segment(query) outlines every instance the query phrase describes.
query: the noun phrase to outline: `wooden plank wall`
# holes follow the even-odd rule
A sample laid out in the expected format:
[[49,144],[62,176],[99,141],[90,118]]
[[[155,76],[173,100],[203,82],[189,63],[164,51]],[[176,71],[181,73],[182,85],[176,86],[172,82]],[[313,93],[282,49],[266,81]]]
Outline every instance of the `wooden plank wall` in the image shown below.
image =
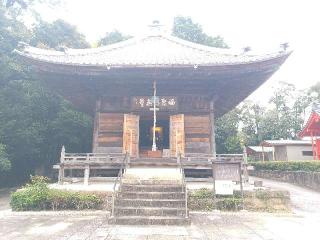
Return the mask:
[[110,153],[108,152],[117,153],[121,153],[123,145],[123,130],[124,114],[120,113],[98,113],[97,125],[97,136],[93,139],[97,142],[94,144],[94,152],[103,152]]
[[210,153],[210,139],[211,131],[210,122],[210,118],[209,114],[207,115],[185,115],[185,141],[186,146],[185,151],[187,156],[187,153]]

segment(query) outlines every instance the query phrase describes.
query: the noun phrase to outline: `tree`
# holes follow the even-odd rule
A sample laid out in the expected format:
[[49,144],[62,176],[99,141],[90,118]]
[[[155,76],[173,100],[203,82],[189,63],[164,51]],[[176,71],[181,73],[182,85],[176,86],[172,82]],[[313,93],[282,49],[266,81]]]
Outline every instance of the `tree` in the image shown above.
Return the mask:
[[6,10],[2,4],[0,3],[0,55],[0,86],[4,84],[13,79],[22,78],[25,76],[23,72],[24,68],[20,65],[18,59],[17,61],[16,55],[12,52],[16,47],[19,41],[28,41],[30,38],[30,33],[28,29],[24,25],[24,24],[14,18],[9,17]]
[[245,139],[245,144],[251,145],[259,144],[262,140],[271,139],[293,139],[297,138],[297,133],[302,129],[304,120],[306,116],[305,109],[311,104],[311,96],[305,91],[300,91],[296,90],[294,85],[285,82],[281,82],[276,86],[274,88],[274,93],[269,102],[270,104],[268,110],[258,105],[246,102],[242,107],[241,111],[242,119],[242,128],[241,130]]
[[31,44],[36,46],[40,46],[60,50],[64,47],[75,48],[86,48],[90,47],[89,43],[85,40],[85,36],[77,31],[76,27],[60,19],[53,22],[54,23],[49,23],[42,21],[33,29],[33,36],[31,40]]
[[8,154],[7,153],[4,145],[2,144],[0,144],[0,173],[3,172],[9,171],[11,167],[11,163],[8,158]]
[[27,179],[29,175],[34,173],[35,169],[49,169],[58,159],[58,155],[62,145],[71,151],[89,151],[90,147],[92,119],[84,114],[74,111],[68,103],[60,97],[50,91],[45,89],[38,81],[24,80],[22,81],[12,81],[0,90],[0,134],[2,143],[6,145],[6,150],[12,166],[11,175],[15,176],[14,180],[22,181]]
[[264,113],[265,109],[257,104],[254,103],[250,101],[244,101],[243,105],[239,108],[240,112],[240,116],[242,124],[241,132],[243,137],[244,145],[248,146],[249,145],[257,145],[261,142],[263,137],[261,131],[261,123],[263,116],[264,118]]
[[216,120],[216,131],[215,129],[216,143],[217,153],[242,153],[242,149],[240,137],[238,133],[239,126],[240,120],[240,115],[239,117],[240,112],[237,108],[224,115]]
[[115,30],[111,32],[107,32],[104,37],[99,40],[98,42],[98,46],[103,46],[108,45],[122,41],[132,38],[130,35],[126,35],[122,33],[117,30]]
[[[17,6],[8,6],[10,10],[5,7],[4,2],[0,0],[0,87],[0,184],[12,183],[18,183],[29,178],[29,174],[33,174],[36,168],[41,168],[47,170],[51,169],[53,164],[57,161],[61,146],[65,145],[69,151],[84,152],[90,151],[92,130],[91,132],[92,118],[74,110],[71,105],[60,97],[44,87],[39,80],[33,78],[12,52],[17,46],[20,41],[42,45],[52,48],[59,48],[62,44],[71,47],[88,47],[83,35],[77,32],[76,28],[69,24],[59,20],[51,24],[39,21],[34,30],[28,30],[23,23],[18,20],[17,14],[21,9]],[[36,1],[26,1],[29,9]]]
[[183,39],[189,41],[209,46],[213,47],[222,48],[228,48],[228,46],[224,41],[224,39],[220,36],[218,36],[212,37],[203,32],[201,25],[194,23],[190,17],[189,17],[178,16],[174,18],[173,28],[172,31],[173,35]]
[[51,5],[55,5],[59,3],[61,1],[59,0],[1,0],[3,4],[6,8],[10,8],[15,6],[15,5],[23,9],[27,9],[27,8],[32,6],[36,3],[45,3]]
[[315,104],[318,105],[320,104],[320,82],[317,82],[317,83],[310,87],[310,89],[308,89],[307,93],[310,98],[310,101]]

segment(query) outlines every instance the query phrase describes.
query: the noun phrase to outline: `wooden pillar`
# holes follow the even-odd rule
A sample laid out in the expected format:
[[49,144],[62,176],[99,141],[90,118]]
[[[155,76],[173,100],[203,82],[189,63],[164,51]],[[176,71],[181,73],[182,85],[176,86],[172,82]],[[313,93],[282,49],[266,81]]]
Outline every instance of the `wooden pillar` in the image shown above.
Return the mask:
[[92,148],[92,152],[96,152],[96,151],[98,147],[98,143],[99,127],[100,115],[101,101],[100,99],[96,101],[96,106],[94,120],[93,133]]
[[210,119],[211,133],[210,135],[211,153],[215,158],[216,155],[216,150],[215,133],[215,127],[214,110],[214,102],[212,99],[210,102]]

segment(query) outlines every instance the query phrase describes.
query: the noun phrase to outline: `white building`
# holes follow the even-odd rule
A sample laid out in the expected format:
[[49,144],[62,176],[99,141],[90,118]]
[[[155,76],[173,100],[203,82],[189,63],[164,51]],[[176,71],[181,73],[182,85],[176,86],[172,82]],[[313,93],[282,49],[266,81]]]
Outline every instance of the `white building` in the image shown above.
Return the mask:
[[307,140],[266,140],[261,143],[261,146],[266,147],[273,147],[272,159],[276,161],[287,161],[308,160],[313,160],[312,144],[311,141]]

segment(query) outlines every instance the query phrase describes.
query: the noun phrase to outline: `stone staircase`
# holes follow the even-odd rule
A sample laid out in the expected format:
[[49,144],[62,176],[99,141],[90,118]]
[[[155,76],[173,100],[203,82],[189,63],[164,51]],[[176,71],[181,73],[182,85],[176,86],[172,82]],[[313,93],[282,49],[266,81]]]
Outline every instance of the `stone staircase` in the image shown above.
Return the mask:
[[[130,168],[123,177],[122,183],[115,200],[114,214],[109,221],[110,224],[132,225],[182,225],[190,223],[186,206],[186,192],[185,185],[182,181],[181,174],[178,169],[170,169],[146,168],[141,170],[136,174],[131,173],[137,171],[135,168]],[[160,177],[162,171],[164,174]],[[145,173],[144,176],[140,174]]]

